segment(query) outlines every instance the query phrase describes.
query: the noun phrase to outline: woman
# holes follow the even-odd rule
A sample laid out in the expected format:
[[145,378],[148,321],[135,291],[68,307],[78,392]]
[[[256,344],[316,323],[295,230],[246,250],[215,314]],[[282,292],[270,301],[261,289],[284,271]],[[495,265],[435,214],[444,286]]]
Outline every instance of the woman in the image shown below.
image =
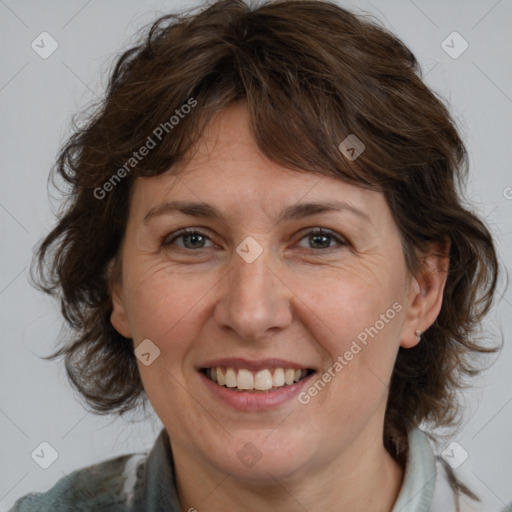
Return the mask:
[[41,290],[61,296],[63,314],[77,335],[51,357],[64,355],[70,381],[96,413],[123,413],[148,400],[165,426],[150,453],[119,457],[72,473],[48,492],[21,497],[12,510],[249,511],[276,510],[406,512],[477,510],[478,498],[434,452],[420,424],[433,428],[453,425],[459,414],[455,392],[475,370],[475,355],[494,351],[471,338],[492,303],[499,270],[492,237],[483,222],[463,206],[458,187],[466,171],[466,151],[447,109],[421,81],[415,56],[394,36],[373,23],[325,1],[272,1],[252,10],[240,0],[224,0],[188,17],[164,16],[153,25],[145,40],[119,57],[105,99],[87,124],[72,136],[59,155],[57,171],[71,185],[71,199],[58,223],[39,248],[36,271]]

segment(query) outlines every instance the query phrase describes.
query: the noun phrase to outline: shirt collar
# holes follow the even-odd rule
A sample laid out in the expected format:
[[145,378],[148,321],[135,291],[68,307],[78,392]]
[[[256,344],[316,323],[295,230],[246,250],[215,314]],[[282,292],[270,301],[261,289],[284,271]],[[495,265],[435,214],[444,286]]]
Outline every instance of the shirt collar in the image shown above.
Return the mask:
[[432,449],[425,433],[415,427],[408,433],[408,453],[405,470],[403,483],[397,500],[391,512],[428,512],[431,506],[436,477],[436,467],[434,455]]
[[150,512],[158,512],[164,510],[171,512],[181,512],[176,489],[175,470],[168,432],[163,428],[158,437],[149,455],[144,470],[144,496],[143,501],[144,505],[143,510]]

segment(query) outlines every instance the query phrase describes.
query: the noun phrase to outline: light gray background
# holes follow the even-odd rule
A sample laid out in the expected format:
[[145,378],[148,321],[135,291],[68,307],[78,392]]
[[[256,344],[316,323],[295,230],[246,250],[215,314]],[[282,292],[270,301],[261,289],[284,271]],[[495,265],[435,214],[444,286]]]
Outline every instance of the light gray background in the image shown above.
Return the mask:
[[[70,471],[117,455],[149,448],[162,425],[156,416],[140,422],[99,417],[86,413],[70,389],[61,362],[46,362],[37,357],[53,351],[61,323],[57,305],[28,285],[26,274],[35,244],[52,226],[54,219],[45,184],[60,145],[69,133],[71,115],[103,91],[107,78],[106,71],[118,52],[127,46],[138,28],[165,12],[179,10],[198,2],[134,0],[31,1],[0,0],[0,141],[0,321],[2,335],[0,365],[0,511],[8,509],[18,497],[34,490],[44,491]],[[508,0],[455,1],[387,0],[372,4],[363,0],[339,4],[372,13],[401,38],[417,56],[426,75],[426,82],[450,103],[470,153],[472,171],[468,192],[476,208],[487,220],[496,237],[502,261],[510,266],[512,254],[512,189],[511,152],[512,101],[510,49],[512,45],[512,2]],[[511,358],[512,298],[510,287],[491,313],[485,327],[498,334],[501,327],[506,345],[496,364],[478,382],[478,389],[467,394],[468,412],[462,430],[454,438],[470,455],[460,469],[472,487],[484,497],[491,510],[498,510],[512,499],[512,444],[510,438],[512,414]],[[44,471],[29,456],[42,441],[47,441],[58,451],[58,459]],[[43,59],[32,50],[31,43],[42,31],[48,31],[60,46],[48,59]],[[443,40],[455,30],[469,43],[469,48],[455,60],[440,47]]]

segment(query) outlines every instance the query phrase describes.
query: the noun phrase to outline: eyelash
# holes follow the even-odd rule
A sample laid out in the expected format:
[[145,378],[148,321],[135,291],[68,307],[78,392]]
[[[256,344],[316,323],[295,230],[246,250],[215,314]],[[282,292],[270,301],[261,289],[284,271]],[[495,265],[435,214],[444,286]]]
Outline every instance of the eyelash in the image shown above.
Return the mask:
[[[191,228],[185,228],[169,235],[166,235],[163,239],[161,244],[164,249],[171,245],[178,239],[188,235],[199,235],[211,241],[207,234],[197,229]],[[342,237],[322,228],[316,228],[307,232],[301,237],[299,241],[303,240],[305,238],[315,236],[326,236],[338,242],[339,247],[347,246],[348,242]],[[187,251],[194,251],[199,252],[208,248],[191,249],[179,247],[180,250]],[[319,251],[323,250],[325,251],[334,249],[337,247],[328,247],[318,249],[310,248],[311,251]],[[168,240],[171,235],[172,239]]]

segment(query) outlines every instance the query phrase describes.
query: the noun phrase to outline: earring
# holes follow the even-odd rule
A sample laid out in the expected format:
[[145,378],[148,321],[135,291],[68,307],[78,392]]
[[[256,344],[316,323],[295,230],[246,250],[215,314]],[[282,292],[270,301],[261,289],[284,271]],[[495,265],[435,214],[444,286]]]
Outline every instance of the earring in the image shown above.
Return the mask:
[[421,339],[422,331],[418,329],[416,329],[415,332],[416,337],[420,340]]

